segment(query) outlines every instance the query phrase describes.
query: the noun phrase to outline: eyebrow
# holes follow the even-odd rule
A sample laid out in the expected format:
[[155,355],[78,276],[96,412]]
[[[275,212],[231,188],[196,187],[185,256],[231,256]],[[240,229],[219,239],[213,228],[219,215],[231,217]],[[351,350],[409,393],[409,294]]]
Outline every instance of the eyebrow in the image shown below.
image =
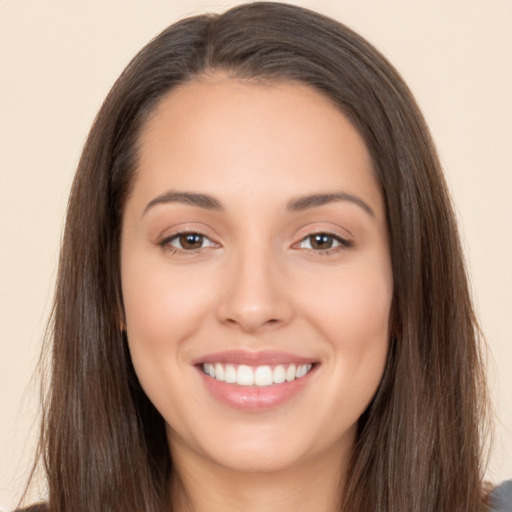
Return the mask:
[[[374,211],[367,203],[357,196],[343,192],[338,192],[334,193],[320,193],[303,196],[290,200],[286,205],[285,209],[290,212],[297,212],[326,205],[333,202],[347,201],[357,205],[372,217],[376,217]],[[143,215],[151,208],[159,204],[178,203],[192,206],[196,206],[208,210],[223,211],[224,209],[220,201],[210,195],[198,193],[174,191],[172,190],[164,193],[151,200],[146,206],[144,210]]]
[[209,195],[197,193],[172,191],[169,191],[156,197],[148,203],[144,210],[143,215],[151,208],[160,204],[175,203],[179,203],[192,206],[195,206],[209,210],[223,211],[223,207],[219,201],[213,197]]
[[371,216],[375,218],[375,213],[373,210],[365,201],[358,197],[344,192],[339,192],[335,193],[324,193],[308,195],[293,199],[288,202],[285,209],[292,212],[297,212],[312,208],[320,207],[333,202],[346,201],[350,202],[358,206]]

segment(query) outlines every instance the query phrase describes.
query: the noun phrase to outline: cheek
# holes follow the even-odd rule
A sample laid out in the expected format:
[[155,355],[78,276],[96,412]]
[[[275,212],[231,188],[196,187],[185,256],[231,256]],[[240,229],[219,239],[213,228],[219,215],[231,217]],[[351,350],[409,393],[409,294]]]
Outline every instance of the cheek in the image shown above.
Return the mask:
[[139,256],[135,250],[125,255],[123,262],[121,277],[128,344],[135,371],[144,390],[160,411],[167,411],[167,404],[171,398],[168,389],[181,389],[181,363],[186,354],[187,340],[193,339],[204,320],[205,311],[211,309],[205,289],[209,284],[200,287],[196,277],[183,268],[174,269],[161,258],[148,258],[147,254]]
[[182,269],[175,271],[160,258],[138,257],[137,252],[133,251],[123,261],[121,276],[126,328],[129,350],[136,373],[142,387],[157,409],[166,417],[170,417],[173,410],[179,410],[179,397],[183,392],[182,361],[186,353],[187,340],[191,340],[199,329],[206,311],[210,308],[205,288],[198,286],[194,276]]
[[383,341],[387,342],[389,330],[389,318],[391,299],[391,292],[388,292],[385,286],[353,286],[345,293],[340,293],[336,300],[324,305],[327,322],[330,327],[330,338],[342,347],[355,352],[362,352],[381,345]]
[[311,304],[316,318],[317,324],[323,328],[327,336],[335,346],[356,352],[364,351],[374,345],[382,345],[383,340],[387,343],[389,335],[389,319],[393,292],[392,285],[391,271],[389,265],[380,263],[365,265],[358,268],[348,267],[330,275],[328,279],[317,280],[314,300]]
[[161,341],[167,344],[171,341],[189,336],[197,326],[197,320],[208,306],[208,295],[205,290],[206,282],[199,286],[194,275],[190,275],[186,270],[174,269],[160,261],[145,261],[144,265],[139,265],[136,259],[126,261],[122,273],[122,287],[127,329],[134,339],[142,339],[157,344]]
[[315,325],[329,343],[329,362],[334,375],[331,392],[347,405],[345,413],[357,418],[364,410],[372,398],[380,382],[386,362],[389,343],[389,320],[392,297],[392,285],[391,272],[374,264],[359,271],[341,272],[323,285],[323,290],[317,290],[316,299],[312,304]]

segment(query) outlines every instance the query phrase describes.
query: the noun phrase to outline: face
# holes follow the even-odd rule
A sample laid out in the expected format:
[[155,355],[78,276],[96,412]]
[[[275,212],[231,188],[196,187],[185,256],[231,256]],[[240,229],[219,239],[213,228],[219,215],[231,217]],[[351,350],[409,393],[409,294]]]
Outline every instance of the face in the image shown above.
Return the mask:
[[175,88],[162,101],[142,132],[139,163],[132,191],[127,202],[122,225],[121,273],[127,335],[133,364],[143,389],[165,420],[172,454],[175,460],[192,459],[238,471],[270,471],[347,457],[353,446],[357,421],[375,393],[383,372],[388,346],[392,281],[384,206],[365,144],[351,124],[326,98],[308,87],[291,83],[257,84],[216,76]]

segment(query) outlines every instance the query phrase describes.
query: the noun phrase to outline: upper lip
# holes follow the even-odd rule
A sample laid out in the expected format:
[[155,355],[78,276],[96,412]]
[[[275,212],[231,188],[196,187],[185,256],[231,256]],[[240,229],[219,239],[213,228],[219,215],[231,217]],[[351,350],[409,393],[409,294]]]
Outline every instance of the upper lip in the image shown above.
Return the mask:
[[268,350],[262,351],[232,350],[226,350],[205,355],[193,361],[194,365],[209,363],[219,363],[254,366],[267,365],[290,364],[304,364],[318,362],[312,358],[308,358],[285,352]]

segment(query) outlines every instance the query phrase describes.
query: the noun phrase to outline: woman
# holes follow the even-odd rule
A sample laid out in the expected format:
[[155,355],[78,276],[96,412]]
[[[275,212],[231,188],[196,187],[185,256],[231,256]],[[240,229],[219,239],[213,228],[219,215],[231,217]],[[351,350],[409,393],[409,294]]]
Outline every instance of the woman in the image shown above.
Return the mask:
[[213,510],[485,511],[481,449],[486,403],[478,336],[452,209],[432,142],[414,100],[396,71],[372,46],[344,26],[310,11],[283,4],[257,3],[231,9],[222,15],[193,17],[173,25],[145,47],[117,81],[97,117],[82,156],[71,194],[60,264],[53,322],[53,371],[44,416],[40,448],[48,475],[49,499],[46,511],[127,510]]

